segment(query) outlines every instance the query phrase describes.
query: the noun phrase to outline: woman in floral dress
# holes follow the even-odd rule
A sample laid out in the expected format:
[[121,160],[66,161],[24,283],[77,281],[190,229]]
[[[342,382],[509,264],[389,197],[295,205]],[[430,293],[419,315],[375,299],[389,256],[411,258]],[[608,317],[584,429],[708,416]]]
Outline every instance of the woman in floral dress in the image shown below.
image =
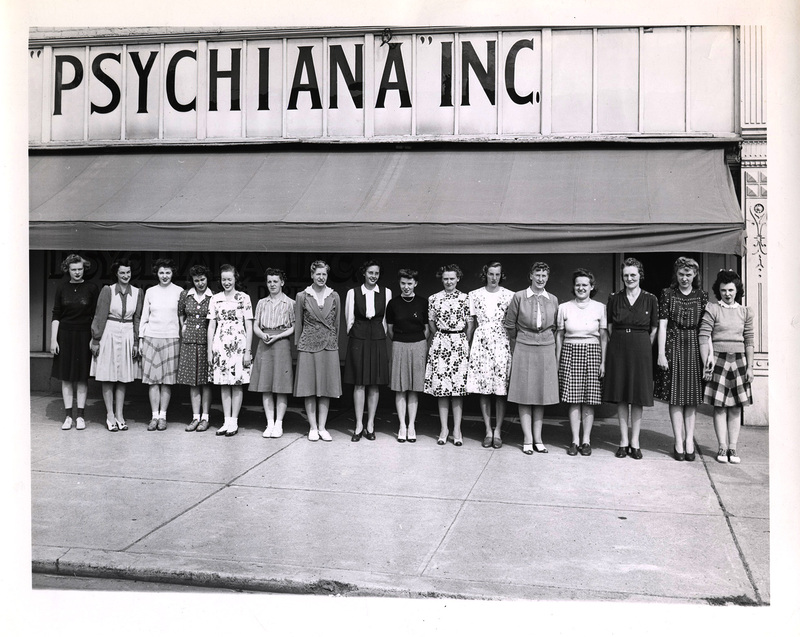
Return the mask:
[[221,386],[221,397],[224,415],[224,425],[217,430],[216,435],[234,436],[238,430],[238,415],[241,407],[243,395],[243,385],[250,381],[251,349],[253,329],[253,314],[251,300],[247,294],[239,290],[239,275],[234,267],[226,264],[220,268],[220,281],[223,291],[213,296],[209,304],[208,349],[208,360],[213,384]]
[[212,294],[208,287],[209,269],[201,265],[195,265],[189,269],[189,278],[193,285],[192,289],[183,291],[178,302],[178,317],[180,325],[181,341],[178,366],[177,384],[188,385],[193,416],[191,421],[185,430],[189,432],[195,431],[202,432],[209,428],[209,413],[211,398],[211,390],[207,357],[208,311]]
[[469,356],[469,343],[473,322],[469,314],[468,295],[455,288],[464,274],[456,264],[441,267],[436,276],[442,280],[444,290],[429,297],[429,327],[433,337],[426,365],[424,392],[437,397],[441,429],[437,444],[446,445],[449,431],[448,424],[449,406],[452,401],[454,427],[453,432],[454,446],[463,445],[461,427],[463,396],[468,393],[466,388]]
[[[500,446],[502,424],[504,419],[509,378],[511,367],[511,356],[509,339],[503,324],[508,306],[513,296],[513,292],[501,286],[500,282],[505,278],[500,261],[493,261],[482,268],[481,276],[486,286],[469,292],[470,316],[476,320],[477,324],[471,345],[467,383],[467,392],[480,395],[480,406],[486,430],[482,446],[489,449],[495,441]],[[496,426],[493,432],[491,425],[491,395],[495,395],[495,408]]]

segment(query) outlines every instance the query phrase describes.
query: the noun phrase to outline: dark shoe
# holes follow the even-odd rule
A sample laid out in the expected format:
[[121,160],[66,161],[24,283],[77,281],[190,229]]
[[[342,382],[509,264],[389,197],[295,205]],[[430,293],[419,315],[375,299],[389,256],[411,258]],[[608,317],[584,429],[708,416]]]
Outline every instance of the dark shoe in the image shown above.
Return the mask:
[[739,464],[741,460],[740,460],[735,449],[728,449],[727,453],[728,459],[731,464]]
[[678,461],[684,461],[685,457],[685,452],[678,452],[676,448],[674,446],[673,451],[673,455],[675,460]]
[[696,452],[694,451],[690,453],[688,452],[685,453],[685,460],[690,462],[695,460],[696,456]]
[[643,458],[643,456],[640,448],[635,448],[629,445],[628,450],[628,455],[634,459],[639,460]]
[[482,447],[485,448],[490,448],[492,447],[492,443],[493,437],[490,435],[484,438],[482,442]]
[[374,431],[372,432],[369,431],[365,429],[363,431],[363,435],[365,439],[372,441],[374,441],[376,438]]
[[155,431],[157,428],[158,423],[158,419],[156,418],[152,418],[147,427],[147,431]]
[[463,440],[461,437],[457,438],[454,437],[454,441],[453,442],[454,446],[455,446],[459,447],[463,445]]
[[581,445],[579,449],[580,455],[585,456],[590,456],[592,453],[592,449],[590,444],[589,443],[585,443]]
[[157,424],[157,428],[159,431],[163,431],[167,429],[167,422],[164,418],[159,418]]
[[574,443],[572,443],[569,447],[567,451],[567,454],[571,456],[577,456],[578,452],[578,445]]
[[523,453],[527,455],[533,455],[533,444],[523,444],[522,449]]
[[543,443],[535,443],[537,442],[533,443],[533,449],[538,453],[549,453],[548,449],[545,447]]
[[446,443],[446,438],[441,438],[441,437],[437,439],[437,444],[440,445],[445,445]]
[[501,448],[503,443],[501,438],[499,434],[494,434],[493,439],[492,445],[494,449],[499,449]]
[[615,457],[618,458],[625,458],[627,454],[627,448],[622,446],[620,446],[615,453]]
[[230,437],[235,436],[238,432],[238,425],[236,428],[229,429],[223,434],[227,437]]
[[198,425],[195,431],[198,432],[203,432],[207,430],[209,426],[209,422],[206,420],[200,420]]
[[360,441],[363,433],[363,429],[362,431],[355,433],[351,436],[351,442],[356,442]]
[[194,419],[186,426],[185,431],[188,432],[192,432],[196,430],[199,425],[200,420]]
[[411,426],[408,427],[407,436],[407,441],[410,443],[415,443],[416,441],[416,434],[415,427]]

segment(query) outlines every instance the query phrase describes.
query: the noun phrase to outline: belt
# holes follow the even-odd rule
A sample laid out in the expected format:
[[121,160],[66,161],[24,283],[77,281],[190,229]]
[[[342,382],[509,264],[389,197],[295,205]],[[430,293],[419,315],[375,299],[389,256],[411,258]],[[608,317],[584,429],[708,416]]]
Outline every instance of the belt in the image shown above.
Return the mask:
[[464,330],[438,330],[439,333],[448,334],[460,334],[464,333]]
[[112,316],[108,316],[107,320],[122,323],[131,323],[134,321],[131,319],[125,319],[117,318]]
[[640,332],[646,332],[650,331],[648,329],[636,328],[619,328],[618,331],[625,332],[625,333]]

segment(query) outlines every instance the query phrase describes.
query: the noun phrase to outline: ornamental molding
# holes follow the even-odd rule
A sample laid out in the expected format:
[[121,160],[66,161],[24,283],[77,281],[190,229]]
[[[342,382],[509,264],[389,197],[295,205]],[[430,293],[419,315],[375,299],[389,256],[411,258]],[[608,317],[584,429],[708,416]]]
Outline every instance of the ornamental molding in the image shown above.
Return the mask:
[[741,160],[743,168],[766,168],[767,164],[767,142],[765,138],[762,140],[744,140],[741,144]]

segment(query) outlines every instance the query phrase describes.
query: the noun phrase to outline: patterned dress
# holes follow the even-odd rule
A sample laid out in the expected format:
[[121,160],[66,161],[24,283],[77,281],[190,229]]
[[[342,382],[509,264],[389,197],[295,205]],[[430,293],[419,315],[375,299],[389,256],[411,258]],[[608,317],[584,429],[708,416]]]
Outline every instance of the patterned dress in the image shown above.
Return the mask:
[[470,315],[475,316],[478,322],[473,338],[470,354],[466,388],[469,393],[506,396],[508,389],[508,385],[511,367],[511,353],[509,339],[503,323],[509,303],[513,297],[513,292],[501,286],[496,293],[488,293],[485,288],[480,288],[469,293]]
[[667,370],[658,368],[656,374],[654,396],[657,400],[680,406],[692,406],[703,403],[703,385],[702,380],[703,366],[700,355],[698,337],[700,323],[708,301],[708,293],[701,290],[692,290],[687,296],[674,288],[667,288],[662,291],[659,303],[659,319],[668,321],[667,326],[665,354],[669,365]]
[[249,296],[237,290],[230,300],[226,299],[224,291],[212,296],[209,306],[208,319],[216,321],[216,328],[212,343],[212,353],[211,376],[212,382],[217,385],[240,385],[248,383],[250,379],[250,367],[244,367],[244,355],[246,351],[246,338],[245,321],[253,318],[252,304]]
[[428,355],[425,374],[424,393],[439,397],[462,396],[467,394],[466,384],[469,361],[469,345],[465,333],[469,315],[468,295],[455,289],[451,294],[443,290],[429,297],[428,319],[435,324],[436,330]]
[[182,333],[179,357],[177,383],[195,387],[210,383],[207,356],[207,340],[209,304],[212,296],[207,290],[199,303],[193,290],[186,290],[181,293],[178,304],[178,315],[183,318],[184,329]]

